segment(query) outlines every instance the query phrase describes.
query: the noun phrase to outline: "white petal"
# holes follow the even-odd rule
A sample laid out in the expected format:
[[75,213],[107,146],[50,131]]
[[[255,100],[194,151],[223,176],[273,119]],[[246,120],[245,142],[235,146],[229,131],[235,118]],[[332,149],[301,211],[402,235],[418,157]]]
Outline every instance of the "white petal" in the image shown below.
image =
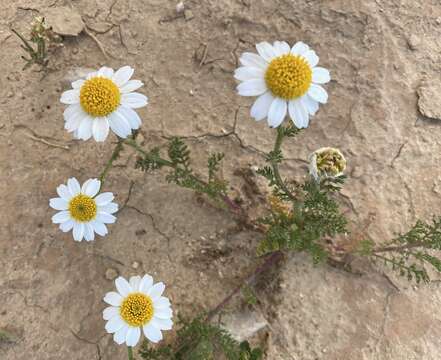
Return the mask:
[[165,285],[161,282],[159,282],[150,287],[151,288],[147,291],[147,295],[148,295],[154,300],[160,297],[164,291],[165,289]]
[[97,76],[97,71],[93,71],[95,72],[92,72],[88,74],[87,73],[86,79],[88,80],[92,78]]
[[52,221],[54,224],[58,224],[63,223],[69,220],[70,220],[70,213],[67,211],[61,211],[52,216]]
[[111,214],[112,214],[118,211],[118,204],[112,202],[112,203],[107,204],[102,206],[98,206],[98,211],[101,212],[105,212]]
[[50,207],[56,210],[67,210],[69,205],[67,201],[61,198],[54,198],[50,199],[50,204],[49,202]]
[[77,179],[75,178],[69,178],[67,182],[67,185],[70,192],[73,196],[77,195],[81,192],[81,188],[79,183]]
[[324,84],[329,82],[330,80],[330,74],[328,70],[324,68],[320,67],[315,67],[314,69],[313,67],[312,81],[315,83],[320,84]]
[[120,88],[121,93],[128,93],[134,91],[138,89],[144,85],[142,81],[138,80],[129,80],[125,85]]
[[156,343],[162,340],[162,335],[161,331],[151,324],[148,324],[143,327],[143,330],[144,334],[147,338],[147,339],[154,343]]
[[263,70],[267,69],[268,64],[263,58],[258,55],[253,53],[246,52],[241,55],[241,56],[239,60],[242,65],[245,66],[256,67],[260,68]]
[[111,68],[107,67],[103,67],[99,69],[97,73],[98,76],[106,77],[107,78],[112,79],[114,72],[115,71]]
[[96,216],[96,221],[101,222],[105,224],[111,224],[115,222],[116,221],[116,217],[110,214],[103,212],[98,212]]
[[256,121],[259,121],[267,117],[269,109],[274,99],[270,91],[269,91],[264,94],[258,97],[256,101],[254,103],[251,109],[250,114]]
[[134,72],[134,69],[129,66],[124,66],[117,70],[113,76],[113,81],[120,87],[121,87],[129,81]]
[[122,319],[118,316],[115,316],[108,321],[105,326],[105,330],[109,333],[114,333],[121,329],[125,324]]
[[94,231],[92,226],[88,223],[84,223],[84,237],[86,241],[93,241],[94,239]]
[[106,205],[111,202],[114,198],[114,196],[112,192],[106,192],[99,194],[95,199],[95,201],[98,206],[102,206]]
[[60,224],[59,227],[63,232],[67,232],[71,230],[73,227],[75,223],[75,221],[71,219],[67,221]]
[[140,338],[141,332],[140,328],[138,327],[129,327],[129,328],[126,335],[126,342],[127,346],[134,347],[138,342]]
[[155,309],[154,314],[155,317],[163,319],[168,319],[172,317],[172,311],[170,307],[166,307],[168,308],[161,308]]
[[311,67],[315,67],[318,63],[319,62],[319,58],[313,50],[310,50],[303,54],[302,55],[307,61]]
[[256,48],[259,54],[262,58],[268,62],[269,62],[274,58],[277,56],[277,55],[271,44],[267,42],[263,42],[256,44]]
[[278,127],[283,121],[286,115],[287,111],[287,101],[283,99],[279,98],[275,98],[272,103],[269,109],[268,116],[268,123],[270,127]]
[[240,96],[258,96],[266,92],[267,88],[266,83],[264,79],[252,79],[254,80],[249,80],[241,83],[237,86],[237,90]]
[[84,117],[80,124],[77,131],[78,131],[78,138],[86,141],[87,140],[91,138],[92,134],[92,129],[93,119],[89,116],[85,116],[87,117]]
[[297,55],[302,55],[308,51],[309,50],[309,46],[302,42],[298,42],[292,47],[291,52],[292,54]]
[[135,92],[131,92],[133,93],[126,93],[122,94],[121,99],[121,104],[134,109],[143,107],[147,105],[148,103],[148,99],[145,95]]
[[264,73],[263,69],[256,67],[244,66],[236,69],[234,75],[235,78],[240,81],[245,81],[255,79],[263,79],[264,77]]
[[139,287],[139,291],[145,293],[150,289],[153,283],[153,279],[150,275],[146,274],[147,275],[144,275],[140,283]]
[[118,291],[123,297],[127,297],[133,290],[129,283],[128,284],[127,280],[120,276],[115,280],[115,284]]
[[127,333],[129,326],[126,325],[121,328],[121,329],[114,333],[113,339],[117,344],[121,345],[126,341]]
[[289,54],[291,49],[289,45],[289,44],[284,41],[275,41],[273,45],[273,47],[278,57],[286,54]]
[[135,111],[128,107],[124,106],[120,106],[117,110],[117,111],[120,115],[126,119],[132,129],[137,129],[139,128],[141,124],[141,120],[137,113]]
[[83,79],[78,79],[80,80],[73,81],[71,84],[72,88],[75,89],[80,89],[85,82],[85,80]]
[[105,236],[108,232],[107,228],[102,222],[95,220],[91,222],[90,223],[97,234],[101,236]]
[[114,112],[108,116],[109,122],[109,124],[113,132],[117,135],[122,138],[127,138],[131,133],[131,129],[129,124],[127,120],[118,113]]
[[123,301],[123,297],[119,294],[116,292],[108,292],[103,299],[103,301],[112,306],[120,306],[121,302]]
[[[72,132],[78,129],[82,122],[87,116],[87,115],[83,110],[79,110],[75,115],[71,116],[67,119],[65,117],[65,123],[64,127],[68,132]],[[77,105],[70,105],[71,107]]]
[[109,133],[109,123],[107,118],[105,117],[99,117],[101,118],[96,118],[93,120],[92,131],[93,136],[96,142],[103,142],[107,137]]
[[131,278],[130,276],[129,283],[131,287],[132,287],[133,291],[137,292],[140,291],[139,288],[141,281],[142,280],[140,276],[132,276]]
[[74,90],[69,90],[62,93],[62,95],[60,99],[60,102],[66,104],[76,104],[80,102],[80,93],[78,89],[72,89]]
[[82,185],[81,189],[81,193],[82,193],[91,197],[94,197],[98,192],[100,188],[101,184],[100,180],[96,179],[89,179]]
[[306,107],[310,115],[315,115],[319,108],[319,103],[311,98],[309,95],[304,95],[306,96],[303,96],[302,100]]
[[71,193],[66,185],[62,184],[63,185],[59,185],[56,190],[59,196],[63,199],[67,201],[70,201],[71,197],[72,199],[72,195]]
[[161,296],[160,298],[156,299],[154,304],[155,308],[160,309],[158,308],[163,308],[170,307],[171,305],[170,300],[168,298]]
[[119,314],[119,308],[114,306],[110,306],[110,307],[105,308],[103,312],[103,319],[105,320],[109,320],[115,316],[118,316]]
[[173,321],[170,319],[162,319],[154,317],[153,317],[151,321],[151,323],[152,325],[160,330],[171,330],[173,325]]
[[84,237],[85,227],[83,223],[75,223],[73,229],[73,237],[75,241],[81,241],[83,238]]
[[308,89],[308,94],[312,99],[324,104],[326,103],[328,99],[328,95],[325,89],[319,85],[313,84],[311,84],[309,91]]
[[288,106],[289,114],[296,127],[299,129],[305,128],[308,126],[309,120],[309,116],[307,110],[304,105],[299,98],[295,100],[290,100]]

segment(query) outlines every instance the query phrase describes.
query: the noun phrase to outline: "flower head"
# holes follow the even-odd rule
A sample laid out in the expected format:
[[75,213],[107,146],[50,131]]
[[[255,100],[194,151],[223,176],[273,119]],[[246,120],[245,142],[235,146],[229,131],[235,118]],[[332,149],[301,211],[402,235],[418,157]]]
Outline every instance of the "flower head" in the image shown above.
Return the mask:
[[141,119],[133,109],[146,106],[148,101],[146,96],[135,91],[144,85],[140,80],[129,80],[135,70],[127,65],[114,72],[112,68],[104,67],[87,75],[86,79],[79,79],[72,83],[73,89],[63,92],[60,101],[65,104],[69,105],[64,112],[65,128],[68,132],[73,132],[75,138],[86,140],[92,137],[98,142],[104,141],[107,137],[110,129],[121,138],[129,137],[133,129],[138,129],[141,123]]
[[108,333],[113,333],[114,341],[120,345],[124,343],[128,346],[134,347],[139,341],[141,334],[141,329],[149,341],[156,343],[163,339],[161,330],[170,330],[173,326],[171,305],[168,298],[161,296],[166,286],[161,282],[154,284],[153,279],[150,275],[146,274],[142,279],[140,276],[134,276],[130,278],[129,282],[122,277],[118,277],[115,281],[117,292],[110,292],[106,294],[103,300],[111,306],[106,308],[103,312],[103,318],[107,321],[105,328]]
[[266,118],[270,127],[277,127],[281,124],[288,113],[297,128],[304,128],[308,127],[310,115],[314,115],[317,111],[320,103],[326,103],[329,95],[320,84],[324,84],[330,81],[330,75],[328,70],[317,66],[319,59],[315,52],[302,42],[297,42],[292,48],[285,42],[277,41],[272,45],[265,41],[256,45],[259,55],[252,53],[245,53],[239,58],[242,66],[235,70],[235,78],[241,82],[237,88],[239,94],[243,96],[258,96],[250,112],[251,116],[258,121]]
[[342,174],[346,168],[346,160],[343,155],[338,149],[329,147],[325,147],[317,150],[311,154],[309,158],[310,162],[309,167],[310,173],[316,180],[323,176],[328,177],[334,177],[338,176]]
[[96,179],[89,179],[80,187],[79,183],[75,178],[71,178],[67,181],[67,185],[63,184],[57,187],[57,192],[60,197],[50,199],[50,207],[60,211],[52,217],[53,223],[58,224],[60,228],[63,232],[67,232],[73,229],[73,239],[80,242],[83,238],[87,241],[94,241],[94,234],[105,236],[108,232],[107,228],[105,224],[114,223],[116,219],[112,214],[118,210],[118,205],[112,201],[114,197],[111,192],[107,192],[97,195],[101,186],[101,182]]

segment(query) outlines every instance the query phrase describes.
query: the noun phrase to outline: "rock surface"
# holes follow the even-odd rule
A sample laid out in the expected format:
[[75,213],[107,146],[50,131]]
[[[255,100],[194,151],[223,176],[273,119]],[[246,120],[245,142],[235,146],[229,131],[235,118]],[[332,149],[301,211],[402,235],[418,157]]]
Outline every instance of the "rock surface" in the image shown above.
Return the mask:
[[76,10],[69,7],[54,7],[46,10],[44,14],[47,25],[51,26],[54,32],[57,34],[65,36],[76,36],[80,34],[84,29],[85,25],[80,14]]
[[[112,152],[116,139],[112,134],[105,143],[74,141],[64,129],[60,94],[70,86],[64,79],[70,69],[133,65],[136,77],[146,84],[140,91],[149,96],[150,104],[138,112],[143,120],[141,134],[146,148],[163,145],[165,136],[183,135],[195,154],[194,168],[203,173],[208,150],[227,153],[221,172],[239,188],[246,188],[245,169],[266,164],[262,151],[270,150],[275,134],[263,122],[255,123],[248,114],[253,99],[237,97],[233,75],[240,53],[254,50],[254,43],[266,40],[306,41],[320,55],[320,65],[330,69],[333,81],[327,86],[329,100],[312,120],[309,128],[283,147],[290,161],[284,168],[284,176],[302,176],[306,173],[305,162],[309,153],[322,146],[340,147],[348,161],[348,180],[344,188],[345,205],[356,229],[365,229],[361,235],[382,242],[396,232],[405,231],[419,218],[428,219],[441,212],[439,189],[441,176],[441,124],[419,114],[417,89],[424,79],[440,79],[441,9],[438,1],[392,0],[338,0],[328,1],[282,0],[245,0],[185,1],[194,16],[191,22],[176,16],[176,1],[152,0],[78,0],[71,3],[89,25],[109,24],[95,35],[112,57],[106,62],[96,43],[86,36],[65,39],[64,46],[50,59],[51,69],[45,77],[36,68],[23,73],[20,42],[9,33],[11,26],[26,34],[35,11],[44,14],[60,7],[52,0],[3,0],[0,19],[0,56],[3,67],[0,79],[0,294],[0,329],[15,328],[19,341],[0,348],[1,360],[103,359],[125,359],[127,351],[105,333],[102,315],[104,294],[114,286],[105,276],[106,269],[113,268],[124,277],[147,272],[165,283],[176,313],[191,316],[198,310],[210,310],[256,266],[255,249],[261,235],[248,231],[238,231],[236,222],[229,214],[199,201],[192,193],[166,183],[163,174],[143,174],[133,169],[135,154],[127,148],[109,173],[103,190],[114,192],[120,205],[127,199],[131,181],[135,182],[128,202],[105,238],[98,237],[94,243],[77,243],[51,223],[52,210],[47,205],[57,186],[73,175],[82,181],[99,175]],[[258,293],[260,308],[268,322],[267,360],[440,360],[441,304],[439,282],[415,288],[393,279],[402,291],[398,292],[380,274],[386,270],[375,266],[360,278],[323,266],[313,267],[303,255],[295,256],[268,277],[269,289]],[[415,52],[409,48],[407,40],[415,33],[422,39]],[[436,115],[438,97],[428,96],[426,109]],[[35,140],[37,136],[69,148],[54,147]],[[206,43],[205,62],[194,60]],[[141,262],[137,269],[131,268],[134,261]]]
[[437,82],[423,85],[418,88],[418,107],[421,114],[428,118],[439,120],[441,120],[441,85]]

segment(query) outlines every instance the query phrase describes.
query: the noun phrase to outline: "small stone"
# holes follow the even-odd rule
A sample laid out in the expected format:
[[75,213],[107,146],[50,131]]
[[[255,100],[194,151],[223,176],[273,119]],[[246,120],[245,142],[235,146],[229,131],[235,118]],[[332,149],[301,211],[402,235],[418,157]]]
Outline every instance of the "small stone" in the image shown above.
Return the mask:
[[71,8],[67,7],[57,7],[53,8],[49,8],[44,14],[47,25],[51,26],[54,32],[57,34],[65,36],[76,36],[80,34],[83,30],[85,26],[80,14],[75,10]]
[[138,261],[134,261],[132,264],[132,268],[134,269],[138,269],[140,267],[140,263]]
[[249,339],[268,326],[267,320],[259,313],[255,311],[245,310],[240,312],[225,314],[222,319],[222,323],[221,326],[229,332],[235,340],[241,342],[245,340]]
[[184,16],[186,21],[188,21],[194,18],[194,15],[192,11],[187,9],[185,10],[184,11]]
[[417,36],[414,34],[412,34],[407,41],[408,45],[411,50],[417,50],[420,45],[421,45],[421,39]]
[[428,83],[423,85],[417,90],[418,100],[418,108],[421,114],[426,117],[432,119],[441,120],[441,85],[437,83]]
[[117,278],[119,274],[117,270],[113,268],[108,268],[105,273],[105,278],[108,280],[113,280]]
[[436,19],[436,23],[439,25],[441,25],[441,17],[439,17]]
[[185,5],[183,1],[179,2],[176,6],[176,11],[178,14],[184,12],[185,10]]

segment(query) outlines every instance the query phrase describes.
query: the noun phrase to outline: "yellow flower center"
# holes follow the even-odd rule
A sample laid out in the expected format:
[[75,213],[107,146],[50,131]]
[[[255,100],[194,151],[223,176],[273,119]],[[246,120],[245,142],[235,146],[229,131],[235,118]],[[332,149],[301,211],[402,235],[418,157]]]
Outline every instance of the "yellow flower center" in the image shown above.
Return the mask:
[[149,322],[152,319],[154,311],[153,307],[153,303],[150,297],[142,293],[132,293],[127,296],[123,301],[120,307],[120,314],[123,320],[128,324],[133,327],[137,327],[142,326]]
[[287,100],[291,100],[303,96],[308,90],[312,81],[312,70],[310,66],[303,57],[290,54],[286,54],[272,60],[269,65],[265,74],[265,79],[267,86],[275,96]]
[[70,200],[69,205],[69,211],[72,218],[79,222],[88,222],[95,218],[97,211],[97,207],[96,203],[94,199],[86,195],[82,194],[78,194]]
[[81,88],[80,93],[80,103],[85,112],[93,116],[100,117],[108,115],[117,109],[120,103],[121,94],[117,85],[110,79],[102,77],[93,77],[85,82]]

